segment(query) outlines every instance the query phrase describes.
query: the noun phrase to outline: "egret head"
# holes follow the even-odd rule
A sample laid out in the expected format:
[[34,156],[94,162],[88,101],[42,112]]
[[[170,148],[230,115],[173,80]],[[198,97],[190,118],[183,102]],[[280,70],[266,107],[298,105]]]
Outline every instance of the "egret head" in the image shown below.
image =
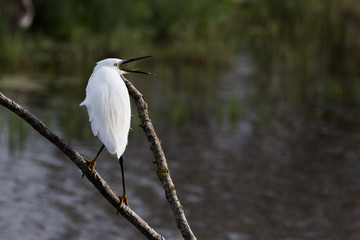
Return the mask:
[[109,58],[99,61],[96,66],[94,70],[95,72],[97,68],[102,67],[111,67],[115,68],[119,71],[122,76],[122,74],[133,73],[137,73],[151,75],[153,74],[151,73],[140,71],[137,69],[130,70],[130,69],[123,68],[123,65],[127,63],[135,61],[146,58],[153,57],[151,56],[145,56],[141,57],[133,58],[129,59],[125,59]]

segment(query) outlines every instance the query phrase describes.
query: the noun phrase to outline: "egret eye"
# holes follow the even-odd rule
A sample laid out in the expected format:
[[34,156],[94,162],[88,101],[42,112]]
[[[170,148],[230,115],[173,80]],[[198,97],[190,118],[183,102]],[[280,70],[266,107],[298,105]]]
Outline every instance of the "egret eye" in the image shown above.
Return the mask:
[[117,63],[114,63],[114,66],[117,67]]

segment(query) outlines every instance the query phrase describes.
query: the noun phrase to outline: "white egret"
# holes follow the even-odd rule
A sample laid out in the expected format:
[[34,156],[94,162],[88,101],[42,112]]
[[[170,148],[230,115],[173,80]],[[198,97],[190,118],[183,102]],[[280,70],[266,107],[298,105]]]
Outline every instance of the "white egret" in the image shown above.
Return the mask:
[[113,155],[118,158],[121,168],[123,188],[123,195],[120,197],[122,202],[125,201],[125,204],[128,205],[125,189],[123,162],[123,156],[128,140],[128,135],[130,127],[131,111],[129,93],[121,75],[128,73],[138,73],[152,75],[150,73],[122,68],[122,65],[131,62],[145,58],[152,57],[150,56],[129,59],[124,59],[110,58],[97,62],[92,74],[89,79],[86,89],[86,98],[79,106],[86,106],[91,124],[91,128],[94,135],[98,137],[103,144],[93,160],[86,160],[91,166],[91,174],[93,174],[97,159],[104,147]]

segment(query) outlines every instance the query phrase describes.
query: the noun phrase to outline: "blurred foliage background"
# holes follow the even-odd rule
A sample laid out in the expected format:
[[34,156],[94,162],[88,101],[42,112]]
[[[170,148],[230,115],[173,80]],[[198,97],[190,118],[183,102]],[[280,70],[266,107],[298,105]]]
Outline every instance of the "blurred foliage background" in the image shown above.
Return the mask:
[[[246,43],[250,43],[251,50],[260,52],[264,64],[271,63],[285,65],[286,70],[298,68],[310,71],[319,64],[319,58],[325,59],[326,68],[341,73],[351,68],[352,71],[358,72],[360,44],[359,34],[360,12],[360,4],[355,0],[336,1],[306,0],[275,1],[259,0],[231,0],[221,1],[213,0],[187,1],[175,0],[170,2],[165,0],[109,1],[82,0],[78,1],[67,0],[59,1],[33,0],[34,15],[32,24],[26,30],[18,27],[20,19],[24,16],[26,0],[16,1],[1,0],[0,47],[0,61],[2,69],[31,68],[35,65],[53,62],[72,65],[76,62],[99,59],[109,55],[118,56],[136,56],[150,53],[197,63],[223,63],[229,61]],[[343,62],[332,65],[332,59],[340,58],[345,55],[349,57]],[[296,54],[300,51],[301,55]]]

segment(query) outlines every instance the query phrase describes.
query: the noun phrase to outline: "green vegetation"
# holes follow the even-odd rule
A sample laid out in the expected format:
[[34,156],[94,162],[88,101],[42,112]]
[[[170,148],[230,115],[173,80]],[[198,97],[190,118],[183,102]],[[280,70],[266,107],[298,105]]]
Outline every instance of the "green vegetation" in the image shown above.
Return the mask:
[[[323,1],[300,0],[282,1],[251,0],[227,1],[206,0],[198,1],[166,1],[162,0],[146,1],[98,1],[94,0],[82,1],[63,0],[59,1],[33,0],[36,12],[32,27],[24,32],[15,28],[11,12],[2,15],[8,21],[2,21],[0,28],[0,62],[3,67],[24,68],[24,62],[31,60],[32,64],[45,64],[51,62],[73,64],[73,60],[99,59],[106,56],[134,56],[152,53],[170,58],[186,60],[196,64],[208,62],[213,63],[227,62],[247,42],[256,51],[261,51],[261,58],[265,65],[274,60],[286,64],[286,71],[298,67],[309,69],[317,65],[319,53],[324,59],[335,57],[347,50],[360,51],[359,31],[360,5],[353,0],[335,1],[337,0]],[[13,3],[2,3],[3,9],[15,11],[15,7],[5,7]],[[354,60],[359,61],[359,53]],[[337,66],[339,71],[344,66]],[[274,49],[278,52],[275,56]],[[298,51],[302,52],[300,57]]]
[[24,32],[14,28],[10,20],[0,27],[0,48],[4,49],[0,54],[0,62],[15,67],[30,57],[34,63],[46,63],[50,61],[55,61],[60,63],[69,62],[69,60],[98,59],[108,55],[119,56],[133,56],[148,53],[161,52],[162,55],[202,62],[210,56],[211,60],[230,53],[225,38],[229,39],[232,33],[224,31],[224,27],[231,21],[232,7],[239,5],[233,2],[225,1],[221,3],[214,1],[165,1],[161,0],[149,1],[77,1],[68,0],[60,1],[49,1],[39,0],[34,2],[36,12],[33,24],[30,29]]

